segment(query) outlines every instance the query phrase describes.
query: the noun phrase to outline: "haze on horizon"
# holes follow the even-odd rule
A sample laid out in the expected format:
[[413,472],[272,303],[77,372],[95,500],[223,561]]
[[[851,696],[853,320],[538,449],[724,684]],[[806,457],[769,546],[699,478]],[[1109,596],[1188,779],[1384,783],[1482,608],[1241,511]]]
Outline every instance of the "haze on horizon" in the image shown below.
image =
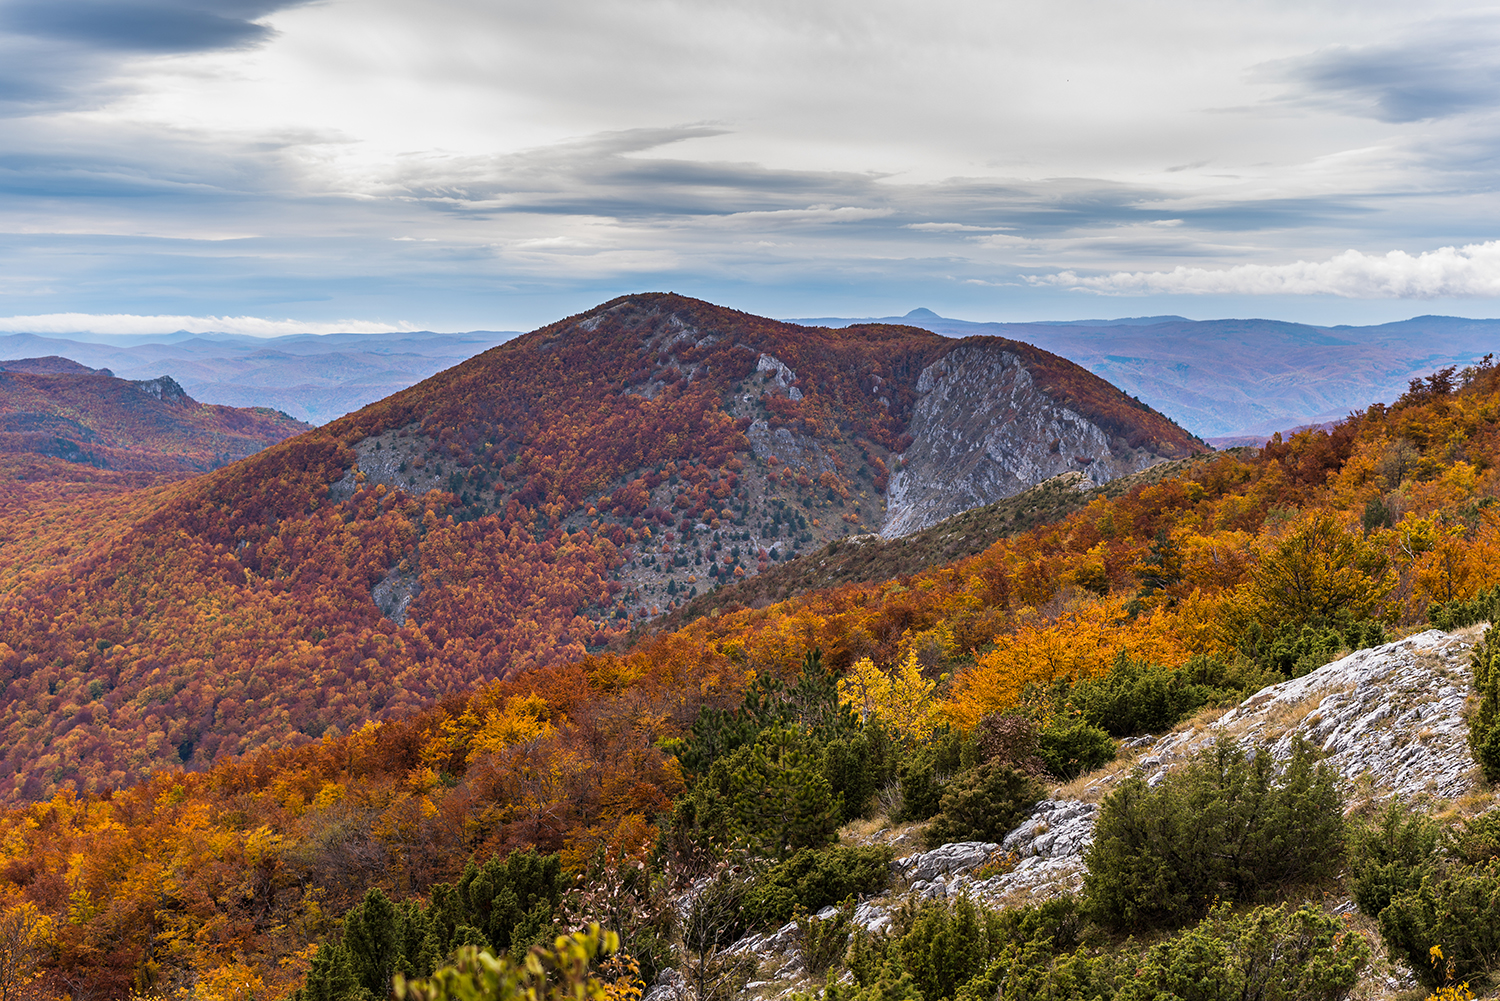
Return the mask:
[[1008,321],[1165,314],[1363,324],[1427,313],[1500,316],[1500,212],[1492,166],[1500,139],[1500,8],[1375,2],[1359,5],[1253,0],[1232,5],[984,2],[683,2],[534,4],[458,0],[0,0],[0,331],[217,329],[243,332],[528,329],[629,291],[666,288],[770,316],[897,316],[918,305],[952,317]]

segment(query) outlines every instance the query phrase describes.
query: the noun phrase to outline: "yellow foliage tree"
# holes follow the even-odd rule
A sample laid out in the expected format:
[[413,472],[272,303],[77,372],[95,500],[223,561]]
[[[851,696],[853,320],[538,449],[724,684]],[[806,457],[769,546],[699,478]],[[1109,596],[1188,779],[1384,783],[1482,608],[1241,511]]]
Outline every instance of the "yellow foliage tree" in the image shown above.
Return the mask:
[[1056,622],[1019,628],[1012,636],[997,639],[997,649],[981,656],[972,669],[957,677],[951,698],[941,707],[943,715],[959,727],[971,730],[984,716],[1019,705],[1027,685],[1047,685],[1062,679],[1074,680],[1108,672],[1122,650],[1134,657],[1168,665],[1184,662],[1191,652],[1177,633],[1178,615],[1160,608],[1127,623],[1123,601],[1110,601],[1089,605],[1060,617]]
[[869,721],[872,717],[890,726],[905,740],[920,741],[929,737],[939,722],[939,716],[933,696],[936,684],[923,676],[920,661],[915,650],[909,650],[890,675],[881,670],[867,657],[856,661],[838,685],[840,701],[858,713],[863,721]]
[[38,977],[38,965],[46,955],[52,934],[52,923],[50,918],[40,912],[34,903],[26,901],[7,908],[0,915],[0,1001],[8,1001],[30,996],[27,988]]
[[471,738],[469,756],[471,764],[480,755],[497,753],[512,746],[552,735],[556,731],[551,722],[553,710],[538,694],[532,693],[526,696],[513,696],[507,699],[503,709],[491,710],[486,714],[483,724]]
[[1284,537],[1270,546],[1253,569],[1244,590],[1252,612],[1260,621],[1302,623],[1347,614],[1357,619],[1372,616],[1393,586],[1387,554],[1377,545],[1344,526],[1335,514],[1320,511],[1303,519]]

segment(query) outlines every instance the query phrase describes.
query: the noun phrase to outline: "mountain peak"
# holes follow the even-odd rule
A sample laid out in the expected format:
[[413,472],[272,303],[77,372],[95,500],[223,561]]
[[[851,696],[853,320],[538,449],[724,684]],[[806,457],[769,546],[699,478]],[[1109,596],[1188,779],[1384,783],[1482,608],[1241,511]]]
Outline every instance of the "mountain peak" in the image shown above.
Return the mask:
[[943,319],[940,315],[926,308],[920,307],[912,310],[903,316],[904,319]]

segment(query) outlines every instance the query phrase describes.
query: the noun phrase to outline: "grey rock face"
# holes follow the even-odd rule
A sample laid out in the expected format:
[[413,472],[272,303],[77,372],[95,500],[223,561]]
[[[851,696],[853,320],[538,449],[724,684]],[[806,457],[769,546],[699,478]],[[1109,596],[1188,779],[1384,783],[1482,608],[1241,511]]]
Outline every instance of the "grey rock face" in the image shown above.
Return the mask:
[[385,577],[372,588],[372,599],[384,616],[400,627],[406,624],[411,603],[421,590],[419,573],[413,569],[404,569],[400,565],[392,568]]
[[1075,470],[1083,473],[1085,489],[1162,461],[1151,453],[1116,453],[1108,434],[1081,415],[1052,401],[1038,388],[1018,355],[994,345],[978,343],[961,345],[923,371],[916,386],[919,394],[908,429],[914,440],[889,484],[887,517],[880,533],[889,539],[924,528],[958,512],[1006,498],[1053,477]]
[[1329,765],[1350,782],[1365,775],[1379,798],[1429,793],[1445,799],[1460,796],[1474,783],[1476,765],[1469,750],[1463,708],[1473,682],[1468,662],[1471,644],[1458,636],[1431,629],[1398,642],[1356,652],[1302,677],[1263,690],[1212,724],[1213,732],[1234,735],[1243,740],[1268,742],[1279,759],[1289,755],[1295,738],[1307,739],[1322,750]]
[[[1268,687],[1207,726],[1167,735],[1145,745],[1135,768],[1154,786],[1198,751],[1225,737],[1268,745],[1272,754],[1284,760],[1298,737],[1310,741],[1322,751],[1327,762],[1349,785],[1362,778],[1377,800],[1423,793],[1449,799],[1465,794],[1476,781],[1477,768],[1469,751],[1463,709],[1472,682],[1468,661],[1471,644],[1461,637],[1431,630],[1394,643],[1356,652],[1297,679]],[[1086,801],[1046,801],[1038,804],[1026,821],[1004,838],[1001,847],[1020,856],[1013,870],[982,882],[948,879],[946,890],[986,898],[1044,897],[1082,889],[1084,854],[1091,843],[1098,807]]]
[[892,869],[897,875],[915,882],[931,881],[950,874],[966,872],[982,864],[999,845],[986,842],[958,842],[944,845],[936,849],[892,862]]
[[171,377],[163,375],[149,380],[136,381],[132,383],[141,393],[166,403],[184,403],[189,402],[189,398],[183,388]]
[[693,993],[692,986],[682,973],[672,968],[666,968],[661,971],[652,987],[644,995],[640,1001],[692,1001]]
[[765,353],[761,353],[758,358],[756,371],[772,373],[776,386],[786,392],[789,398],[795,401],[803,399],[803,393],[793,384],[797,378],[795,372],[781,360],[772,355]]
[[814,476],[826,471],[834,471],[836,466],[832,457],[815,439],[783,427],[772,429],[766,420],[758,419],[752,423],[747,433],[753,451],[758,458],[765,459],[773,455],[783,464],[793,468],[804,467]]

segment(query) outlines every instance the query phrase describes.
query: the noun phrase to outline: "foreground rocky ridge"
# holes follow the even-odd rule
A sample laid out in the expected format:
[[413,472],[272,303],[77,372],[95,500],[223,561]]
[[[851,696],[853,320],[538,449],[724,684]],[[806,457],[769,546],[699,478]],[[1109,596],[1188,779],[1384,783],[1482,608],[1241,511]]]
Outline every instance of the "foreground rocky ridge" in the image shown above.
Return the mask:
[[[1126,740],[1114,765],[1056,790],[1000,842],[955,842],[925,851],[906,852],[892,863],[893,889],[858,903],[852,923],[872,933],[888,927],[893,909],[910,896],[923,900],[965,897],[997,906],[1027,904],[1081,891],[1099,802],[1125,776],[1138,775],[1154,786],[1204,748],[1224,738],[1267,748],[1280,760],[1289,757],[1295,740],[1310,741],[1343,781],[1350,809],[1395,799],[1424,800],[1436,808],[1461,800],[1486,800],[1482,777],[1468,746],[1463,707],[1472,689],[1468,656],[1483,629],[1482,624],[1449,634],[1435,629],[1343,657],[1299,678],[1269,686],[1223,714],[1207,714],[1167,735]],[[801,934],[795,922],[773,932],[746,936],[729,951],[757,956],[776,976],[758,985],[765,997],[807,987],[798,953]],[[1372,969],[1364,996],[1383,996],[1414,983],[1401,970]],[[873,838],[900,849],[920,842],[915,830],[877,832]],[[671,978],[654,992],[658,1001],[669,999]],[[837,911],[830,906],[816,917],[832,919]]]

